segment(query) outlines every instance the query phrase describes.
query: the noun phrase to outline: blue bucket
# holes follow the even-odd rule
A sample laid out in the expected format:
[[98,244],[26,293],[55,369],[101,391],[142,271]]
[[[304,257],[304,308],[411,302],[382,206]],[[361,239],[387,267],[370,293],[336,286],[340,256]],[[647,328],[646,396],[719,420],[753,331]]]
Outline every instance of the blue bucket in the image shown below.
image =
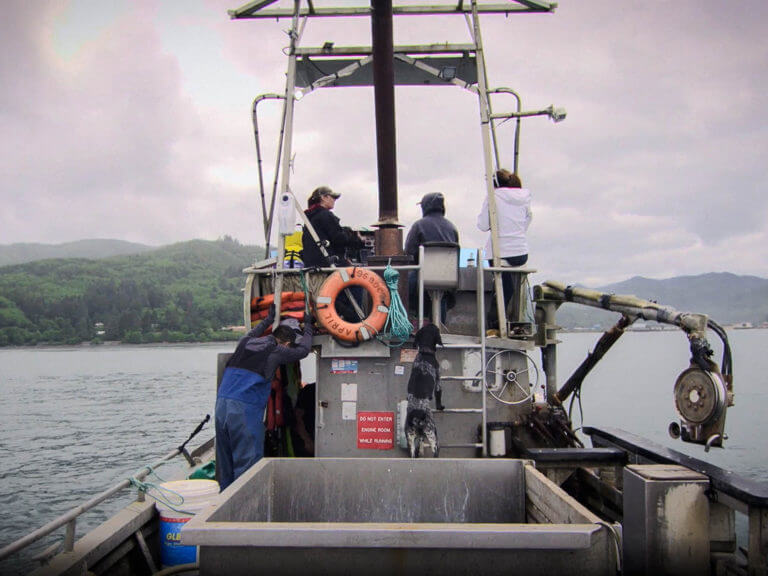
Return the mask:
[[214,503],[219,493],[219,487],[217,482],[210,480],[182,480],[162,483],[160,488],[171,503],[157,501],[156,506],[159,512],[160,516],[161,560],[163,567],[194,563],[198,562],[196,546],[183,546],[181,530],[186,522],[196,513],[201,511]]

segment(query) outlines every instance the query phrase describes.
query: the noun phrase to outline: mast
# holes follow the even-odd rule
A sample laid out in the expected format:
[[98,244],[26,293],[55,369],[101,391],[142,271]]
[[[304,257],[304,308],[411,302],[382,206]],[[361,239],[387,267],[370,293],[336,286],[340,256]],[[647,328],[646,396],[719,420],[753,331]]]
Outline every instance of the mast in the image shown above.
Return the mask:
[[371,14],[373,71],[376,129],[379,209],[375,247],[377,256],[392,256],[402,254],[402,227],[398,221],[396,137],[394,76],[393,17],[392,0],[371,0]]

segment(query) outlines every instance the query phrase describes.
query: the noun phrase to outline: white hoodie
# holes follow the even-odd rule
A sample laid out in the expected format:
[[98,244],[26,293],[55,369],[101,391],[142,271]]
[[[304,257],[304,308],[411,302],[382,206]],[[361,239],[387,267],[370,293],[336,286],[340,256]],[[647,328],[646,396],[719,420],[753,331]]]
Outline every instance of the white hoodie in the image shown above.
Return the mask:
[[[499,241],[499,257],[504,258],[528,254],[528,246],[526,238],[526,233],[532,218],[530,206],[531,198],[530,190],[523,188],[495,188],[495,195]],[[490,225],[488,205],[488,200],[486,196],[477,219],[477,227],[482,231],[490,231]],[[491,259],[493,255],[490,234],[485,247],[486,258]]]

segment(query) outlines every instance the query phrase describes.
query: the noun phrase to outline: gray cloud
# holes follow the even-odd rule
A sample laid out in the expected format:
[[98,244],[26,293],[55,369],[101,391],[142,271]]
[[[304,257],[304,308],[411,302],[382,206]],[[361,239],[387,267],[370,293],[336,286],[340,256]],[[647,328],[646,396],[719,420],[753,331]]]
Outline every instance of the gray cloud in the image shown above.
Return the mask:
[[[544,277],[598,284],[638,274],[656,277],[724,270],[768,276],[768,200],[765,169],[768,48],[761,29],[768,6],[757,0],[727,5],[711,1],[660,2],[628,5],[607,1],[562,2],[555,14],[484,18],[484,38],[492,86],[510,86],[521,94],[525,109],[557,104],[568,108],[568,120],[556,126],[539,117],[523,122],[520,168],[524,183],[534,191],[534,220],[530,231],[531,263]],[[0,176],[0,242],[65,241],[100,235],[153,243],[230,234],[246,242],[263,242],[249,107],[256,93],[283,91],[286,22],[230,22],[225,15],[230,2],[210,0],[190,4],[182,15],[163,2],[130,3],[72,56],[57,55],[51,41],[63,4],[10,2],[0,27]],[[448,214],[461,228],[464,246],[482,246],[485,237],[474,226],[484,191],[477,97],[456,88],[397,88],[400,218],[405,226],[420,216],[416,203],[425,192],[440,190],[447,195]],[[344,194],[336,209],[346,224],[371,225],[377,218],[375,142],[372,89],[327,89],[307,96],[297,107],[292,187],[301,202],[316,185],[328,184]],[[467,41],[464,22],[417,19],[395,20],[396,42]],[[339,25],[310,21],[304,43],[368,44],[369,23],[357,19]],[[280,103],[263,104],[264,163],[269,191]],[[512,165],[513,122],[499,126],[503,165]],[[496,99],[495,110],[513,109],[514,100]]]

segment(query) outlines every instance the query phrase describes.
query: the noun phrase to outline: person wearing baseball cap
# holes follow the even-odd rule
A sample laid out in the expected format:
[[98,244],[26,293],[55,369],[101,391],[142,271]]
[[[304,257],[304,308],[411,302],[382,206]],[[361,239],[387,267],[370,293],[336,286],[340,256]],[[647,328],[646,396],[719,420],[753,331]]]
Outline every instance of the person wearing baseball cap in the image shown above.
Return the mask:
[[308,207],[305,211],[307,218],[317,234],[320,241],[325,245],[329,258],[325,257],[305,225],[302,234],[303,257],[304,267],[310,267],[316,266],[327,267],[332,264],[346,264],[346,249],[359,248],[362,242],[356,233],[347,227],[342,227],[339,218],[332,212],[337,199],[342,195],[326,186],[320,186],[311,193],[308,199]]
[[[339,193],[334,191],[330,188],[326,186],[320,186],[313,191],[310,196],[308,200],[308,207],[320,203],[324,197],[329,197],[334,200],[338,199],[342,195]],[[332,207],[328,209],[332,209]]]

